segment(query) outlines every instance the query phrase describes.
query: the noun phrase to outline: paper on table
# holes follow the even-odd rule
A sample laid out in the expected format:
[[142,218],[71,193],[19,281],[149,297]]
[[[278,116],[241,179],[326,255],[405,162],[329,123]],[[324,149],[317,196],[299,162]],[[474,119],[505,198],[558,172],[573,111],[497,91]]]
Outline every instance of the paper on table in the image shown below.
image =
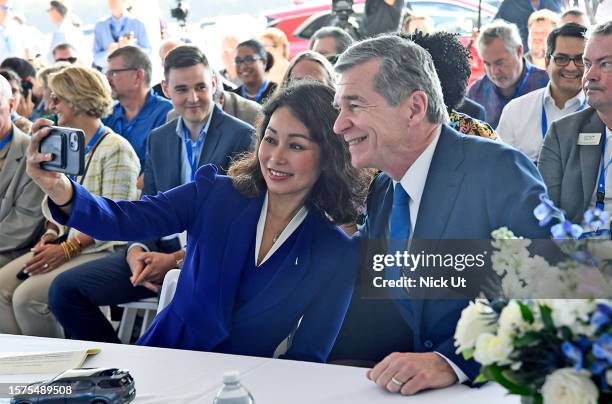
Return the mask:
[[88,355],[94,355],[101,351],[95,348],[84,350],[32,353],[30,352],[16,353],[0,353],[0,375],[27,374],[59,373],[69,369],[80,367],[83,363]]

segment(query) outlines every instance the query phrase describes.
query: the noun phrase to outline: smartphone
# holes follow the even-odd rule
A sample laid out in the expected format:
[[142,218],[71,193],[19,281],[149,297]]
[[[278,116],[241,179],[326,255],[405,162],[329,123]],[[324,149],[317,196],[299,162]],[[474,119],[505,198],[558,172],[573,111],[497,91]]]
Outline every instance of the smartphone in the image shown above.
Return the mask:
[[74,176],[82,175],[84,171],[84,163],[85,135],[83,131],[78,129],[63,127],[51,126],[51,132],[42,141],[39,147],[39,152],[44,153],[51,153],[54,159],[40,164],[41,168],[45,170],[59,172]]

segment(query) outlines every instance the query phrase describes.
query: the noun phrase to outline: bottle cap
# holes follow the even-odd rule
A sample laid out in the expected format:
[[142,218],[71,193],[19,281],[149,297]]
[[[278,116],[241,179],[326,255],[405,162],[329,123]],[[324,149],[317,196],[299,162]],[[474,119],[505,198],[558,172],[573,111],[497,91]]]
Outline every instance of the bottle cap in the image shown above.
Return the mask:
[[223,383],[234,383],[239,382],[240,378],[240,373],[237,371],[228,371],[223,374]]

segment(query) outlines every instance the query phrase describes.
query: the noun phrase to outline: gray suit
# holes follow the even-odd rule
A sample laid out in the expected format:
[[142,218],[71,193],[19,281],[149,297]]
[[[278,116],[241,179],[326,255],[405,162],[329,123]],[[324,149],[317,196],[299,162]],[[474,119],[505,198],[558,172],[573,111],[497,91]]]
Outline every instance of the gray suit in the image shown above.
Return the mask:
[[579,133],[602,133],[605,127],[603,123],[593,108],[588,108],[582,111],[568,115],[559,120],[553,122],[547,134],[538,159],[538,166],[547,187],[549,196],[556,206],[564,210],[567,218],[575,223],[581,223],[583,214],[591,204],[596,185],[601,155],[601,143],[604,137],[600,137],[599,145],[578,145]]
[[5,256],[9,261],[13,258],[11,253],[30,247],[38,237],[44,221],[41,209],[41,204],[44,194],[26,173],[26,162],[25,153],[30,141],[29,137],[13,125],[13,138],[0,175],[0,268],[6,263]]

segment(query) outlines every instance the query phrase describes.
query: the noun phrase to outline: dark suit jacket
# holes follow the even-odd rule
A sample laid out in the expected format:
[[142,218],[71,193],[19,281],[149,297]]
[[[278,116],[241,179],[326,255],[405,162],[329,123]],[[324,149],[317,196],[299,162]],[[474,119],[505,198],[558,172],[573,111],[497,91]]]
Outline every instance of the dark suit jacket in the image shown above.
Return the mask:
[[241,307],[236,307],[236,298],[246,260],[254,260],[252,247],[264,197],[248,198],[236,191],[230,178],[216,175],[216,169],[209,165],[199,168],[194,181],[153,197],[145,197],[140,201],[112,201],[92,195],[75,183],[71,216],[67,218],[52,206],[54,217],[99,239],[128,240],[154,237],[188,230],[188,239],[185,260],[173,301],[156,317],[148,332],[139,340],[140,344],[163,347],[271,357],[279,343],[289,335],[301,317],[301,322],[285,357],[300,360],[325,361],[339,329],[351,296],[358,259],[355,242],[328,221],[320,211],[312,206],[301,226],[294,245],[265,289]]
[[[581,111],[566,116],[553,122],[546,135],[538,160],[538,166],[548,189],[549,196],[556,206],[565,211],[568,219],[575,223],[582,222],[584,212],[588,209],[591,202],[598,178],[602,144],[605,126],[594,109],[590,107]],[[579,133],[596,133],[603,134],[597,145],[577,145]]]
[[[183,157],[183,141],[176,134],[178,118],[152,131],[148,139],[147,150],[147,158],[145,163],[143,195],[155,195],[181,185],[181,164]],[[215,106],[213,111],[210,125],[203,144],[198,167],[207,164],[214,164],[225,173],[233,157],[240,153],[250,150],[253,144],[254,128],[247,124],[225,113]],[[142,243],[146,245],[153,251],[166,250],[162,245],[166,243],[155,241],[147,241]],[[175,252],[177,248],[173,245],[168,248]]]
[[[505,225],[519,235],[532,238],[547,238],[547,229],[540,228],[532,210],[539,204],[539,196],[547,191],[534,164],[522,153],[505,145],[479,137],[463,135],[444,125],[429,170],[420,205],[413,238],[427,240],[491,239],[490,232]],[[478,374],[479,366],[473,361],[465,361],[460,355],[456,355],[453,340],[454,331],[462,309],[468,304],[467,300],[374,300],[361,298],[358,285],[353,296],[350,308],[329,360],[354,359],[378,362],[391,352],[418,352],[437,351],[456,364],[472,379]],[[388,228],[393,197],[393,181],[382,172],[373,182],[367,201],[367,220],[360,236],[367,245],[388,237]],[[372,253],[387,253],[379,250]]]

